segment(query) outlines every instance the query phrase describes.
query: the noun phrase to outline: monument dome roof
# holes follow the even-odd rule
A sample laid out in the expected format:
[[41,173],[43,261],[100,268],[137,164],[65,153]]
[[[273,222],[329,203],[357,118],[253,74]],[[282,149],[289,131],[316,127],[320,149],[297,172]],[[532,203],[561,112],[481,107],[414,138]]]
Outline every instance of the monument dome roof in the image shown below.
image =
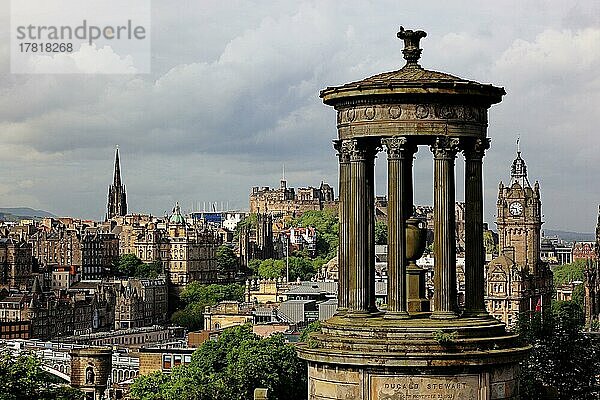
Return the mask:
[[477,98],[478,101],[483,101],[482,98],[491,105],[501,101],[502,96],[506,94],[504,88],[464,79],[450,74],[422,68],[418,63],[422,49],[418,48],[420,39],[426,36],[426,32],[406,30],[401,29],[397,36],[405,41],[405,47],[403,51],[404,57],[407,61],[406,65],[399,70],[382,73],[357,81],[334,87],[328,87],[320,92],[320,96],[326,104],[333,105],[352,97],[369,97],[381,95],[415,95],[419,96],[452,95],[462,95]]

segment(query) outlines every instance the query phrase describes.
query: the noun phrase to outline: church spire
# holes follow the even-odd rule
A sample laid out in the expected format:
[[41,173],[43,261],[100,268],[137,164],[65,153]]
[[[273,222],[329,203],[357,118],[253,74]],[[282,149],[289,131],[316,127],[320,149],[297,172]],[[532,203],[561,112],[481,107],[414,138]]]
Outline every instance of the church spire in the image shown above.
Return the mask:
[[117,144],[116,149],[115,156],[114,175],[113,182],[113,186],[121,186],[120,162],[119,157],[119,148]]
[[127,215],[127,207],[125,186],[122,184],[120,167],[119,150],[117,145],[115,153],[115,159],[113,180],[113,184],[109,186],[108,199],[107,214],[106,216],[107,220],[115,217]]

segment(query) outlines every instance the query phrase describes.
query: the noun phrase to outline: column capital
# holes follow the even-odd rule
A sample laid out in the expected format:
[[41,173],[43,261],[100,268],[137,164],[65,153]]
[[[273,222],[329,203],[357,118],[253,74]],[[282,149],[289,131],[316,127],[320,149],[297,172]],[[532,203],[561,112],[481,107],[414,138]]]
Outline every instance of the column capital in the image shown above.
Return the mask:
[[349,140],[334,140],[333,142],[333,146],[336,151],[337,151],[337,155],[340,163],[349,163],[350,161],[351,149],[349,142]]
[[443,136],[438,136],[430,147],[435,159],[454,159],[458,151],[459,151],[460,139],[458,138]]
[[411,143],[410,139],[404,136],[395,136],[393,137],[386,137],[381,139],[381,144],[386,146],[387,150],[388,159],[399,159],[412,156],[417,150],[417,146],[415,144]]
[[483,158],[485,151],[490,148],[490,142],[491,142],[490,138],[486,138],[482,139],[478,138],[473,140],[465,141],[462,143],[463,153],[466,159],[479,159]]
[[381,150],[380,145],[378,141],[365,140],[357,139],[348,139],[342,141],[342,146],[348,153],[351,161],[357,161],[372,160],[376,157],[377,152]]

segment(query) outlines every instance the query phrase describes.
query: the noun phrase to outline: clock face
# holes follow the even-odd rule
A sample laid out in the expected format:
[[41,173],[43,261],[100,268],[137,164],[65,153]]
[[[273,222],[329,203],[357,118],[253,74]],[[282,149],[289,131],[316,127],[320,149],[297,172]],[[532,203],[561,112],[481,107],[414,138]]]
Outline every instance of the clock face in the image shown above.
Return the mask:
[[518,202],[514,202],[510,204],[509,209],[511,215],[515,216],[519,216],[521,215],[523,211],[523,207],[522,203]]

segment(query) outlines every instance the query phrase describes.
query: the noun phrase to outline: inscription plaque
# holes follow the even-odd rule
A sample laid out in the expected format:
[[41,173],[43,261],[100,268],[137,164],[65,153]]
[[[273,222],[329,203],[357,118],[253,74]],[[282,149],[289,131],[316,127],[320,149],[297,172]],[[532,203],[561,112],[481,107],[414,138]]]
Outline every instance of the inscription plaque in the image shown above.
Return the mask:
[[479,400],[480,386],[479,375],[434,376],[415,376],[397,375],[379,376],[375,375],[370,377],[371,400]]

